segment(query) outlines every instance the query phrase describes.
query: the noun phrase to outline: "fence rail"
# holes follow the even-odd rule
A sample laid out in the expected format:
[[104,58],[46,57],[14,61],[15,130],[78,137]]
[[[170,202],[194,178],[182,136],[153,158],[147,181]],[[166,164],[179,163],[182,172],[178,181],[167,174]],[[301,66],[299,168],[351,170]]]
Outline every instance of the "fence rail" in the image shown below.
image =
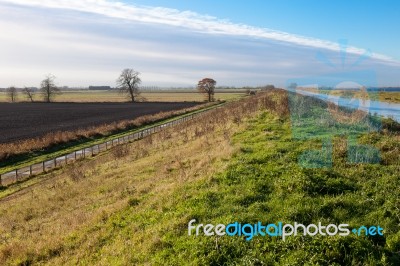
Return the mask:
[[212,108],[187,115],[153,126],[119,137],[91,146],[80,149],[64,155],[55,157],[44,161],[20,168],[18,168],[8,172],[0,174],[0,186],[6,186],[39,174],[47,172],[80,159],[93,156],[110,149],[116,146],[132,142],[158,132],[166,128],[181,124],[201,115],[213,109]]

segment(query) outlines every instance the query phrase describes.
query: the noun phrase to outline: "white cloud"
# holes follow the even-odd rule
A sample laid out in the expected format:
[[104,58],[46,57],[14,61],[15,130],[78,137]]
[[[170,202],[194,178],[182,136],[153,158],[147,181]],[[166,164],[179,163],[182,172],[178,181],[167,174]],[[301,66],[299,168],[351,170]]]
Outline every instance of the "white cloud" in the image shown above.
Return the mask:
[[[190,11],[181,11],[174,9],[159,7],[135,6],[116,1],[98,0],[2,0],[1,2],[6,2],[23,5],[73,10],[98,14],[114,18],[147,23],[156,23],[165,25],[182,27],[197,31],[218,34],[249,36],[287,42],[295,44],[338,51],[340,50],[339,44],[315,38],[306,37],[280,31],[264,28],[253,27],[248,25],[232,23],[226,20],[221,20],[211,16],[206,16]],[[351,47],[347,47],[347,52],[361,55],[365,53],[365,49],[349,46]],[[395,61],[390,57],[385,55],[372,53],[370,57],[391,62]]]
[[[0,0],[0,87],[12,85],[21,86],[38,84],[45,74],[52,73],[57,76],[59,85],[84,86],[96,84],[114,86],[116,78],[122,68],[132,67],[140,71],[145,85],[195,85],[197,80],[205,76],[214,77],[220,85],[260,85],[268,83],[284,85],[286,80],[298,76],[319,75],[333,70],[326,62],[321,62],[316,59],[317,52],[323,52],[332,63],[340,68],[341,64],[339,45],[321,40],[303,37],[281,32],[236,24],[187,11],[182,12],[171,9],[155,7],[141,7],[103,0],[62,1],[15,0],[11,1]],[[380,55],[374,55],[363,62],[363,66],[372,69],[381,74],[379,78],[387,84],[396,84],[399,66],[397,62]],[[355,62],[364,49],[348,48],[347,63]]]

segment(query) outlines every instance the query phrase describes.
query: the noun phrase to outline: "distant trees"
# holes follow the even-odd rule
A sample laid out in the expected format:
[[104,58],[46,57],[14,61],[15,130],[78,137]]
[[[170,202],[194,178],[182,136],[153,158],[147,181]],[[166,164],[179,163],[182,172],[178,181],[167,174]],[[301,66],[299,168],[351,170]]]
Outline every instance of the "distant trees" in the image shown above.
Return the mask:
[[6,92],[11,102],[15,102],[17,97],[17,89],[13,86],[12,86],[8,88],[7,87]]
[[40,90],[43,96],[45,102],[46,102],[50,103],[54,97],[55,95],[60,93],[60,89],[55,85],[55,76],[51,74],[48,74],[44,80],[42,80],[40,88]]
[[210,102],[214,100],[214,96],[215,90],[216,82],[214,79],[208,78],[204,78],[198,82],[197,88],[200,92],[205,93],[206,93],[208,97],[208,101]]
[[34,102],[33,98],[34,94],[34,90],[30,88],[26,87],[23,90],[23,92],[26,96],[31,102]]
[[271,84],[266,85],[263,89],[266,90],[271,90],[275,89],[275,86]]
[[257,91],[258,90],[254,89],[247,88],[246,90],[246,94],[249,95],[256,95]]
[[117,84],[117,90],[118,88],[121,93],[126,93],[129,97],[131,101],[131,102],[135,102],[137,97],[140,95],[139,86],[141,84],[140,73],[132,69],[124,69],[121,73],[116,82]]

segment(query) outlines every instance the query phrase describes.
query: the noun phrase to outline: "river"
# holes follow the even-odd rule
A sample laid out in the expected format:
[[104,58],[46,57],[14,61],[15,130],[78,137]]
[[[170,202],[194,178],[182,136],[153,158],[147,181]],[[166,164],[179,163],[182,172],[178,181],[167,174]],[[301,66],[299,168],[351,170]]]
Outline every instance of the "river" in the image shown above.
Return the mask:
[[337,105],[354,109],[358,109],[373,114],[377,114],[381,116],[388,117],[392,118],[398,122],[400,122],[400,104],[394,103],[390,103],[379,101],[371,100],[367,100],[363,101],[355,98],[347,100],[342,97],[325,94],[316,93],[298,89],[293,90],[292,88],[288,90],[294,92],[304,95],[315,97],[325,101],[331,102],[337,104]]

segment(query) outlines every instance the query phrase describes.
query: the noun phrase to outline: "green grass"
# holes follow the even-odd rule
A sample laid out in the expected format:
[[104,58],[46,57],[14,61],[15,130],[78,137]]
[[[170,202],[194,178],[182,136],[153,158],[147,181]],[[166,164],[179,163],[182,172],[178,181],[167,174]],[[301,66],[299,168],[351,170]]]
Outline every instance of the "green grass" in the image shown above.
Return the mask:
[[[141,241],[147,248],[138,249],[125,247],[121,250],[116,248],[116,252],[129,253],[129,262],[133,264],[174,265],[347,265],[398,265],[400,261],[398,252],[400,248],[399,209],[400,180],[398,179],[399,161],[389,165],[351,165],[340,159],[340,154],[336,154],[334,168],[306,169],[299,167],[297,159],[301,152],[309,148],[310,143],[292,140],[289,121],[264,112],[259,118],[248,121],[246,129],[234,136],[234,143],[239,149],[230,161],[227,169],[214,175],[210,178],[184,184],[166,198],[161,195],[153,194],[131,199],[127,207],[91,229],[100,232],[102,242],[96,244],[86,262],[91,263],[105,258],[108,263],[119,263],[118,258],[110,257],[110,251],[125,241]],[[289,237],[286,241],[276,238],[257,236],[250,241],[245,241],[243,237],[223,237],[187,236],[187,224],[192,219],[197,219],[197,223],[230,223],[236,221],[244,223],[253,223],[260,221],[271,223],[284,222],[335,224],[348,223],[351,227],[379,225],[385,229],[383,237],[350,236],[310,237]],[[389,141],[389,137],[380,136],[378,142]],[[152,209],[150,203],[161,208]],[[82,239],[77,242],[72,241],[76,247]],[[140,204],[148,207],[139,208]]]
[[[399,157],[400,149],[398,133],[388,131],[360,134],[359,141],[364,144],[371,144],[381,150],[381,164],[352,164],[347,161],[346,145],[343,136],[334,137],[332,168],[303,169],[297,161],[304,151],[321,146],[321,141],[313,139],[303,140],[294,139],[290,117],[277,116],[273,111],[265,110],[241,122],[235,117],[222,123],[219,119],[234,114],[234,107],[217,117],[208,117],[198,124],[193,124],[159,140],[154,139],[145,156],[138,159],[134,153],[140,149],[135,146],[127,157],[117,159],[106,155],[93,159],[93,163],[85,169],[83,179],[77,182],[69,181],[70,172],[55,174],[59,181],[43,184],[19,196],[11,197],[10,202],[0,202],[0,212],[6,213],[0,220],[0,231],[4,236],[4,241],[0,243],[0,259],[14,265],[32,263],[52,265],[66,264],[97,265],[400,265],[400,200]],[[279,238],[256,236],[248,242],[243,237],[188,236],[187,230],[188,222],[195,218],[198,223],[226,224],[231,222],[252,223],[259,221],[266,223],[310,223],[335,224],[348,223],[351,227],[378,225],[384,228],[384,237],[348,236],[292,236],[283,241]]]
[[[245,131],[234,136],[234,143],[241,148],[230,162],[228,169],[214,176],[207,182],[202,181],[187,184],[173,194],[174,202],[162,207],[166,211],[137,210],[132,206],[110,218],[104,226],[110,228],[106,237],[106,246],[113,245],[114,234],[126,239],[135,238],[134,232],[128,225],[133,224],[140,230],[144,230],[160,240],[143,254],[132,254],[132,261],[139,264],[147,262],[153,264],[176,265],[196,264],[207,265],[271,265],[275,264],[284,265],[396,265],[400,263],[398,251],[400,247],[399,208],[400,181],[397,176],[400,171],[398,159],[395,165],[351,165],[336,160],[335,168],[317,169],[304,169],[299,166],[297,159],[301,151],[308,148],[307,144],[292,140],[289,122],[265,113],[257,119],[250,121]],[[284,241],[280,239],[268,237],[256,237],[250,241],[245,241],[243,237],[192,237],[187,235],[187,223],[194,218],[200,223],[225,224],[236,221],[244,223],[254,223],[258,221],[273,223],[280,221],[288,223],[348,223],[352,228],[364,225],[379,225],[385,229],[384,237],[349,236],[345,237],[291,237]],[[103,248],[98,249],[100,255]]]

